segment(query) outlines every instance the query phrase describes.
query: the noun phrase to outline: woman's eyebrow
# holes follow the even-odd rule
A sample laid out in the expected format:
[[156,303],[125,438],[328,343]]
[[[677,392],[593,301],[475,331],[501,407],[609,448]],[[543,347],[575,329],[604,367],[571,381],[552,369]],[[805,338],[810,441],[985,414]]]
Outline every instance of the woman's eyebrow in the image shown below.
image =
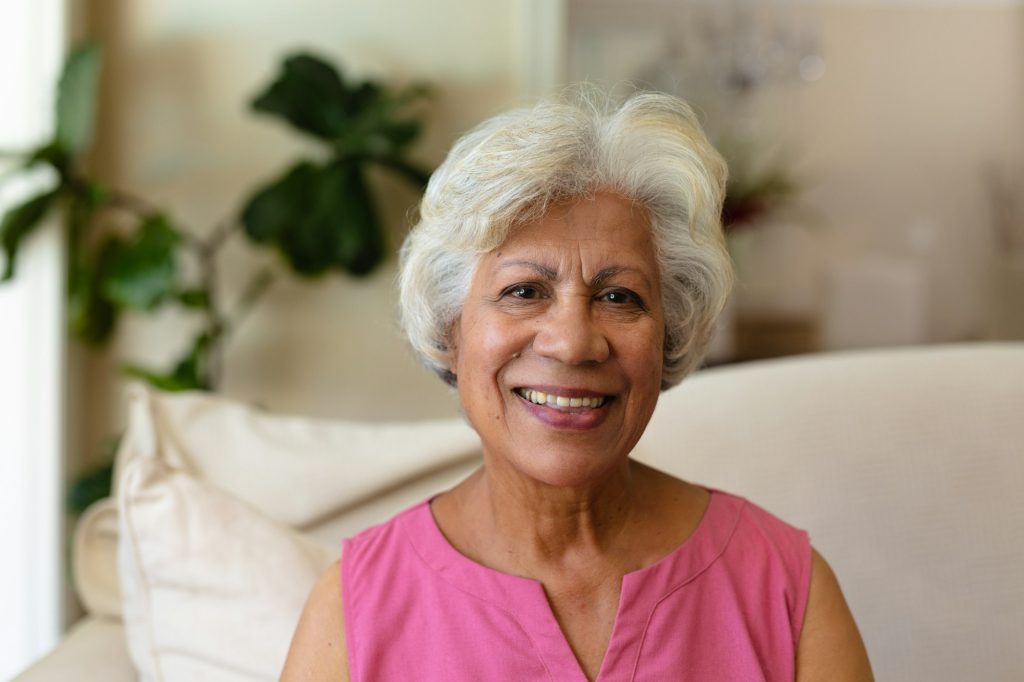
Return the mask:
[[617,275],[624,273],[631,273],[639,276],[649,288],[651,285],[651,281],[643,271],[637,268],[626,266],[609,266],[596,273],[590,282],[590,286],[595,288],[600,286],[609,279]]
[[557,279],[557,271],[551,268],[529,260],[513,260],[509,261],[504,261],[497,266],[497,270],[504,270],[511,267],[526,267],[533,270],[546,279],[553,280]]

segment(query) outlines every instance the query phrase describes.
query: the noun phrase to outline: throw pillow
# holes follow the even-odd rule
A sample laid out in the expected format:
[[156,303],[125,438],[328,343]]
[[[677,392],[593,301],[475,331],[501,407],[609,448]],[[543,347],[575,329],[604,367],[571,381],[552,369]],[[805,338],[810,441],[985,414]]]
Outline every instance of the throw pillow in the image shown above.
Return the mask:
[[118,551],[125,628],[130,654],[143,682],[277,680],[294,630],[307,595],[320,574],[340,553],[322,546],[211,485],[154,458],[138,458],[123,470],[117,497],[121,539]]

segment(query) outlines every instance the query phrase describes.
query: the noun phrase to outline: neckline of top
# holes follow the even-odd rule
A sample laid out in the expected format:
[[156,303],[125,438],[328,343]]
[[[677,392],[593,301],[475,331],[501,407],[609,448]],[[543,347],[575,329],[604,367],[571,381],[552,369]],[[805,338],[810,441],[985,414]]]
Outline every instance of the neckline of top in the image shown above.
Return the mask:
[[[522,607],[524,594],[534,594],[541,583],[534,579],[503,572],[474,561],[457,550],[440,530],[430,506],[433,495],[409,510],[403,517],[405,530],[418,555],[433,569],[461,590],[514,611]],[[683,542],[663,557],[648,565],[623,575],[622,597],[640,582],[648,586],[648,598],[656,600],[699,575],[721,555],[733,533],[746,499],[705,486],[710,494],[709,502],[697,526]]]

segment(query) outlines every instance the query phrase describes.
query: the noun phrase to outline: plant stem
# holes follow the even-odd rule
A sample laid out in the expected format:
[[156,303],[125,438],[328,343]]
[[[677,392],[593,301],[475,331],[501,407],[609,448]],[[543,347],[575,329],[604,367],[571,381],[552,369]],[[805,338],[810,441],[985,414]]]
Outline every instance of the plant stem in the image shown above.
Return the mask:
[[160,209],[144,199],[124,191],[93,184],[88,179],[70,172],[64,179],[65,185],[73,194],[86,197],[95,189],[99,188],[105,199],[98,208],[106,208],[123,211],[141,218],[145,218],[161,213]]
[[226,329],[235,332],[249,315],[255,305],[273,283],[275,278],[272,269],[268,267],[264,267],[251,278],[247,284],[239,301],[238,308],[233,316],[226,324]]
[[[207,372],[207,382],[211,389],[216,389],[223,376],[225,346],[234,326],[219,306],[218,285],[218,268],[216,260],[218,254],[238,227],[238,223],[232,219],[226,219],[216,225],[205,239],[193,238],[189,244],[198,258],[203,289],[207,292],[208,304],[206,311],[208,330],[211,340],[206,364]],[[242,299],[244,304],[248,295],[248,287]]]
[[122,210],[136,215],[142,218],[146,218],[161,213],[160,209],[143,199],[120,190],[106,188],[107,202],[110,207]]
[[224,321],[219,308],[217,290],[217,274],[216,253],[207,251],[204,242],[200,241],[196,247],[201,274],[202,286],[207,293],[208,303],[206,310],[207,324],[211,342],[209,347],[207,361],[203,364],[206,370],[206,382],[211,390],[216,389],[221,379],[223,359],[222,354],[222,338],[225,331]]
[[[99,210],[109,210],[122,211],[141,219],[149,218],[164,213],[159,207],[140,197],[125,191],[113,188],[105,187],[101,189],[107,198]],[[184,241],[186,246],[198,252],[202,255],[206,245],[204,241],[197,237],[193,231],[185,228],[178,224],[178,232]],[[89,191],[89,183],[80,176],[68,176],[67,185],[70,190],[78,194],[84,194]]]
[[210,293],[211,303],[208,313],[208,322],[211,342],[207,364],[208,370],[208,385],[215,390],[223,377],[224,359],[226,348],[230,340],[274,281],[274,276],[270,267],[264,267],[249,280],[240,299],[236,312],[230,317],[224,315],[216,308],[214,291],[216,276],[216,270],[211,259],[204,268],[204,285]]
[[238,227],[237,223],[231,219],[227,219],[215,226],[210,235],[203,240],[199,240],[197,247],[202,258],[212,259],[227,240]]

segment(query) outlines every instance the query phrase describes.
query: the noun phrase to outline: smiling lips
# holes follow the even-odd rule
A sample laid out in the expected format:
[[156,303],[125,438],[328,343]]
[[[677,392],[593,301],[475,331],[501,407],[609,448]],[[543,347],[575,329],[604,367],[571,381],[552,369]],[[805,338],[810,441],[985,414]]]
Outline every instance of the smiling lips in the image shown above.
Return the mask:
[[526,411],[541,422],[554,429],[572,431],[585,431],[596,428],[606,421],[609,414],[609,405],[615,398],[611,395],[604,395],[587,390],[547,387],[543,390],[521,387],[512,391],[521,399]]
[[595,409],[604,405],[606,401],[606,396],[600,395],[578,396],[568,396],[545,392],[527,388],[516,388],[516,393],[527,400],[537,405],[545,405],[556,409],[573,408],[580,408]]

